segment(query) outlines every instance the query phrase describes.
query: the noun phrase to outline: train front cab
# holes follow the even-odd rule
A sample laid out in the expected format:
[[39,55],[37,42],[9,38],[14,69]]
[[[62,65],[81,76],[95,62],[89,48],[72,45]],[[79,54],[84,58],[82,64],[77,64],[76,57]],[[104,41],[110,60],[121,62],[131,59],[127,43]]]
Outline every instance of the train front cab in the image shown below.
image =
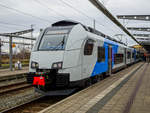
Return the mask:
[[[57,88],[63,88],[74,87],[72,86],[77,85],[78,82],[76,82],[81,80],[81,58],[80,54],[81,50],[81,46],[83,42],[87,36],[85,29],[79,24],[78,25],[65,27],[53,27],[45,29],[44,31],[37,41],[31,54],[30,63],[29,73],[27,79],[28,83],[32,84],[39,88],[39,86],[49,90]],[[47,40],[42,44],[46,43],[45,44],[41,50],[39,50],[40,46],[42,43],[42,38],[45,33],[50,36],[53,35],[53,37],[51,37],[52,41],[57,42],[56,39],[60,38],[59,39],[60,42],[57,43],[56,46],[48,40]],[[43,84],[43,86],[38,83],[38,80],[45,78],[45,84]],[[51,47],[47,50],[45,48],[47,45]],[[35,77],[39,77],[37,81],[35,81]],[[60,45],[64,44],[63,45],[65,44],[65,46],[58,46]],[[53,47],[50,46],[53,44]],[[57,33],[57,37],[55,36]],[[47,43],[50,42],[50,44]]]

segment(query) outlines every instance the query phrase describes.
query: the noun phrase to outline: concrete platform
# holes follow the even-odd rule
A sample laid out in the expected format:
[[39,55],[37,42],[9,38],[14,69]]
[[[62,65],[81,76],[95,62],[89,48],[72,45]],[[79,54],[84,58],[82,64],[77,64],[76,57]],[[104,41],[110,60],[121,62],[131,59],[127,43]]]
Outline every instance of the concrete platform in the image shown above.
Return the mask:
[[55,104],[40,112],[41,113],[150,113],[150,64],[144,63],[138,63],[111,76],[79,92]]
[[25,67],[21,70],[17,70],[11,71],[8,69],[0,69],[0,78],[8,76],[17,75],[24,74],[28,72],[28,67]]

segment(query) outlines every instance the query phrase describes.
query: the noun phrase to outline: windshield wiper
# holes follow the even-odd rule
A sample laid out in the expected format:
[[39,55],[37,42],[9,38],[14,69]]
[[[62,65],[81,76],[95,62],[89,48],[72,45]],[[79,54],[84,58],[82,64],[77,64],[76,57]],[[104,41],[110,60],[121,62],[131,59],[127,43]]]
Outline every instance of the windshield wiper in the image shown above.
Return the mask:
[[59,48],[60,46],[60,44],[62,48],[65,42],[65,36],[64,36],[62,41],[53,49],[55,50],[59,50],[58,46]]

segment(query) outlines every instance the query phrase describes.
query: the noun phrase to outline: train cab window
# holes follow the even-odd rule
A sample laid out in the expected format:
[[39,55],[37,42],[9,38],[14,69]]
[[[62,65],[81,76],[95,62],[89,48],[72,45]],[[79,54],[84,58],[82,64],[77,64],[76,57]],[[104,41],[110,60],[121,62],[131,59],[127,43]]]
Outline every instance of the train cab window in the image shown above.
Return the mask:
[[96,57],[98,58],[98,62],[104,62],[105,60],[105,48],[103,47],[98,47],[98,52],[97,50],[98,54],[97,52],[98,56]]
[[94,41],[90,39],[88,39],[85,44],[84,49],[84,55],[92,55],[94,45]]
[[114,64],[118,64],[123,63],[123,54],[115,54],[114,57]]
[[47,30],[41,38],[41,40],[39,44],[38,50],[41,51],[47,51],[60,50],[64,50],[65,48],[68,35],[68,33],[67,35],[68,30]]
[[131,57],[131,52],[127,52],[127,59],[130,59]]

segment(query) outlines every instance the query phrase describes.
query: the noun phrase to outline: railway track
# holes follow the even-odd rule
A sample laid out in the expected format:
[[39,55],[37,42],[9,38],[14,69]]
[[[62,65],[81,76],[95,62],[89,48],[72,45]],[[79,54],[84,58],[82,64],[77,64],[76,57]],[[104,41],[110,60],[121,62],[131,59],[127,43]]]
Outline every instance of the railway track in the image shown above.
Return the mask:
[[32,86],[23,81],[24,82],[21,82],[9,85],[3,86],[0,87],[0,95],[3,95],[7,93],[21,89],[25,88],[32,87]]
[[0,76],[0,90],[3,88],[16,85],[18,84],[18,85],[26,82],[26,75],[24,74],[19,74],[21,75],[16,75],[4,76]]
[[[32,107],[32,110],[35,111],[34,109],[36,108],[35,105],[41,106],[37,108],[38,110],[39,111],[57,102],[66,97],[48,97],[48,99],[44,96],[36,92],[35,91],[32,85],[26,83],[26,80],[21,78],[19,81],[14,79],[12,80],[8,79],[10,80],[5,79],[5,81],[0,84],[0,113],[7,112],[12,112],[16,113],[16,112],[20,113],[20,111],[23,112],[22,109],[23,109],[27,112],[31,113],[31,110],[28,110],[28,107]],[[40,101],[40,105],[39,105],[39,101]]]
[[[21,98],[26,98],[30,100],[31,101],[35,100],[41,97],[41,95],[34,93],[34,89],[32,85],[27,84],[26,80],[25,75],[18,75],[14,76],[10,76],[2,77],[0,79],[0,112],[4,112],[5,110],[7,111],[9,109],[16,107],[21,104],[26,102],[27,101],[21,102]],[[31,93],[25,93],[24,95],[24,92],[28,92],[28,91]]]
[[4,112],[9,111],[13,109],[23,105],[27,103],[29,103],[33,101],[37,100],[43,97],[41,94],[34,92],[34,88],[33,87],[24,85],[23,87],[19,86],[21,87],[17,89],[17,88],[14,90],[4,91],[2,96],[1,94],[0,97],[0,112]]
[[6,110],[3,112],[7,113],[11,113],[9,112],[14,113],[36,113],[56,103],[65,98],[67,97],[65,96],[59,96],[55,97],[57,96],[49,97],[43,96],[39,96],[39,97],[31,99],[31,100],[27,102],[14,107]]
[[[47,97],[36,92],[34,92],[34,89],[32,89],[32,93],[29,93],[24,95],[20,94],[20,96],[16,96],[14,99],[10,99],[10,100],[6,102],[10,103],[14,103],[15,102],[17,104],[5,106],[2,108],[4,109],[0,109],[0,112],[5,113],[3,112],[8,113],[32,113],[36,112],[35,113],[44,109],[49,106],[54,104],[59,101],[67,97],[68,96],[55,96]],[[23,99],[23,100],[16,102],[14,101],[21,100],[19,99]],[[19,91],[14,91],[17,92]],[[31,90],[30,88],[29,90]],[[26,90],[27,92],[27,89]]]
[[34,96],[31,98],[19,104],[16,104],[16,105],[2,110],[1,113],[6,113],[7,111],[7,113],[11,112],[12,113],[12,112],[17,113],[17,112],[20,113],[18,110],[18,108],[20,108],[30,103],[40,99],[44,97],[45,96],[43,96],[39,94],[40,95],[36,94],[38,95]]

